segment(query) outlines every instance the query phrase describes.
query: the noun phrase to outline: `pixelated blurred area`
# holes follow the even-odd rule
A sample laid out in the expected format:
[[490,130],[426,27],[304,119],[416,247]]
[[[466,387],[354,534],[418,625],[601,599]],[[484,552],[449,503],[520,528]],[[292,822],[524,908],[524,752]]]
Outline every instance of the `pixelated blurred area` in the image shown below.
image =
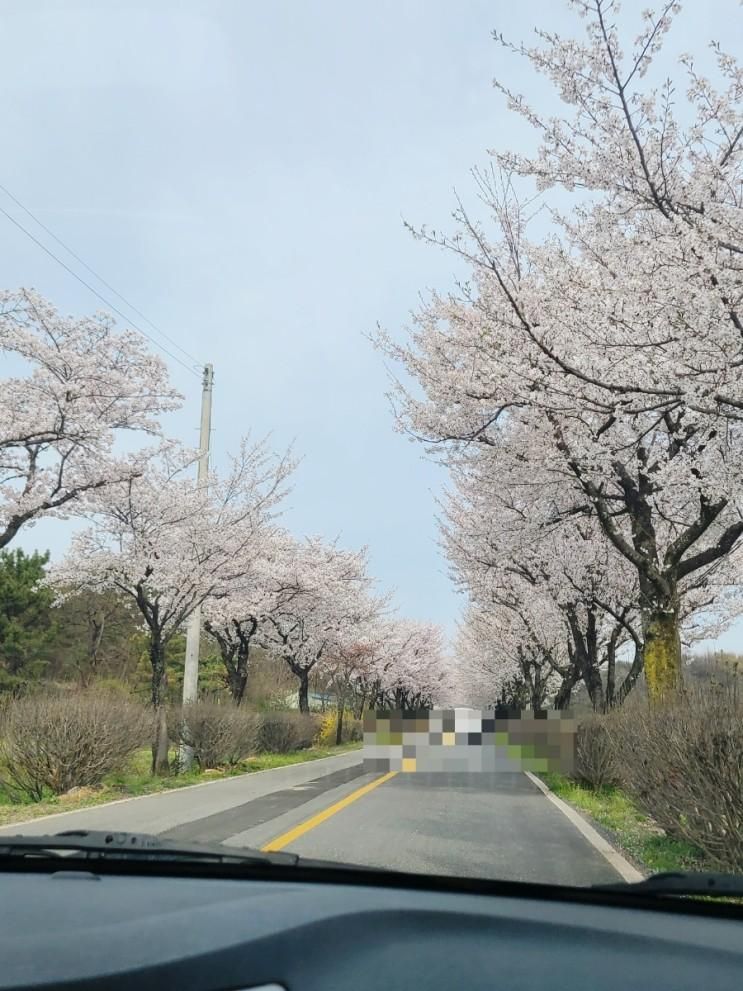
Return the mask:
[[367,713],[364,718],[364,745],[363,756],[365,772],[449,772],[484,773],[525,771],[570,773],[574,767],[575,721],[569,712],[552,710],[535,711],[501,710],[454,709],[405,711],[383,710]]

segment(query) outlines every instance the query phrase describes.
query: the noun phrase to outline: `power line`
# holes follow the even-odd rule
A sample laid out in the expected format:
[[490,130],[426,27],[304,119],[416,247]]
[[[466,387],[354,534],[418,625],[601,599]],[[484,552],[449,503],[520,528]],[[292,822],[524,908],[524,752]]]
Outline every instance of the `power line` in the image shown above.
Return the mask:
[[[49,256],[115,313],[168,356],[197,377],[201,374],[193,365],[200,365],[197,360],[163,332],[154,328],[168,340],[195,364],[189,365],[144,330],[69,266],[6,210],[0,205],[0,212]],[[74,257],[80,261],[90,272],[137,313],[142,314],[120,294],[99,276],[44,225],[35,218],[33,214],[20,204],[1,184],[0,188],[16,202],[46,231]],[[147,322],[154,326],[145,316]]]
[[100,282],[148,324],[153,330],[172,344],[186,357],[197,365],[202,365],[192,354],[183,349],[181,345],[162,330],[122,294],[118,291],[97,272],[90,266],[57,235],[47,226],[6,187],[0,183],[0,189],[38,225]]

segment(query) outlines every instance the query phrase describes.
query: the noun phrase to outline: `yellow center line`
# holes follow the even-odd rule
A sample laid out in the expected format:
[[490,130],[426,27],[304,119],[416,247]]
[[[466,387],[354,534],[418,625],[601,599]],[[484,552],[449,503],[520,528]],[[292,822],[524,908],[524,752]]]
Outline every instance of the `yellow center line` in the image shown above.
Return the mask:
[[290,843],[328,819],[364,795],[370,792],[396,775],[399,771],[390,771],[373,781],[357,789],[342,799],[293,828],[277,837],[261,848],[263,852],[279,851]]

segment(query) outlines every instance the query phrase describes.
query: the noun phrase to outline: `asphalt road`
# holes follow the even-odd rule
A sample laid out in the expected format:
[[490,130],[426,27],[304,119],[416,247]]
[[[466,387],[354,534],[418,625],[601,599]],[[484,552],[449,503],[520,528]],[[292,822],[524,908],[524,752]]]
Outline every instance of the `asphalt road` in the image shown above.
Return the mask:
[[236,846],[262,847],[271,844],[306,856],[411,871],[583,885],[620,880],[615,868],[524,773],[450,774],[402,773],[385,777],[363,773],[360,751],[335,757],[49,817],[0,830],[0,834],[24,832],[37,834],[77,828],[145,831],[184,841],[217,841]]

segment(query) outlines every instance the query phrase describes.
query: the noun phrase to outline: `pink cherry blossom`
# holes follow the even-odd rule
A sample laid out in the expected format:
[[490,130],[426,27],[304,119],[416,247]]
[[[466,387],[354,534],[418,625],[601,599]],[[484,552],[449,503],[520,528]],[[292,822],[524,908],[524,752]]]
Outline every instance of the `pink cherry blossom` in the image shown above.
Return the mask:
[[128,480],[142,470],[142,458],[124,458],[115,454],[116,441],[125,432],[159,435],[159,415],[179,407],[182,399],[170,384],[164,363],[148,351],[141,337],[131,332],[116,332],[112,320],[105,315],[77,318],[64,316],[33,290],[0,291],[0,351],[19,371],[3,381],[0,409],[0,547],[8,544],[22,528],[47,515],[63,517],[77,511],[81,498],[106,486]]
[[492,215],[487,228],[459,203],[457,233],[450,237],[420,231],[419,235],[455,251],[470,264],[471,279],[450,295],[433,294],[417,315],[407,342],[380,333],[377,343],[402,366],[414,385],[394,384],[399,427],[426,441],[435,455],[451,466],[468,446],[486,449],[499,461],[492,472],[520,470],[524,481],[539,478],[570,492],[561,511],[583,505],[636,586],[642,659],[654,695],[678,682],[681,671],[681,624],[689,609],[684,600],[701,577],[728,557],[743,534],[743,378],[739,372],[743,356],[743,211],[743,71],[734,59],[715,46],[720,88],[699,76],[690,57],[683,61],[687,107],[677,116],[680,86],[648,87],[646,73],[679,6],[668,2],[658,15],[646,14],[638,39],[623,54],[611,0],[587,0],[574,5],[583,16],[584,42],[538,31],[538,44],[530,49],[499,40],[550,81],[565,104],[563,115],[548,118],[500,83],[511,107],[534,128],[538,146],[530,156],[497,149],[491,172],[476,172],[480,195]]

